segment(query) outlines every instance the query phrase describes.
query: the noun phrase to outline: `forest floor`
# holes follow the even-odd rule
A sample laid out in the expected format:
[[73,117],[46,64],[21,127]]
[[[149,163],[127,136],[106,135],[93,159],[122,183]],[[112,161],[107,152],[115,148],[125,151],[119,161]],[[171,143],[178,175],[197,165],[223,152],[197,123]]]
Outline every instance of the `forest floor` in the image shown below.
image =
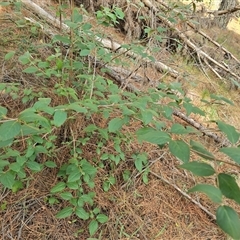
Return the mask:
[[[11,239],[18,240],[46,239],[53,240],[87,239],[132,240],[156,240],[167,239],[181,240],[185,239],[192,240],[218,240],[230,239],[219,228],[213,219],[179,191],[177,187],[184,191],[193,186],[197,178],[179,169],[175,159],[167,151],[157,149],[150,145],[145,145],[146,151],[153,152],[148,184],[144,184],[140,175],[129,165],[121,165],[117,172],[121,173],[124,167],[128,167],[133,173],[131,180],[126,184],[120,180],[107,193],[102,190],[101,182],[97,182],[94,190],[97,194],[95,200],[97,204],[109,217],[109,221],[105,224],[101,225],[96,238],[89,238],[87,221],[80,220],[73,217],[64,219],[58,219],[54,216],[64,206],[64,202],[51,206],[46,200],[52,187],[57,180],[57,170],[46,169],[34,175],[29,174],[29,181],[26,188],[15,193],[2,188],[0,195],[0,239],[5,240]],[[167,59],[168,65],[173,66],[178,70],[186,72],[186,81],[182,83],[188,97],[192,99],[195,104],[207,113],[206,117],[193,116],[198,120],[215,131],[213,121],[219,119],[233,125],[240,131],[239,113],[240,96],[238,90],[231,89],[230,85],[217,79],[209,72],[207,76],[192,63],[187,62],[182,56],[168,54],[162,58]],[[13,20],[19,17],[12,10],[3,8],[0,13],[0,64],[2,71],[0,75],[0,80],[3,81],[4,76],[9,75],[18,82],[22,66],[16,62],[5,62],[4,57],[9,50],[25,51],[45,41],[43,36],[30,36],[27,28],[17,28]],[[223,30],[216,29],[207,32],[217,41],[230,50],[240,58],[239,48],[240,36],[231,30]],[[200,99],[208,99],[210,93],[219,94],[233,101],[236,105],[205,105]],[[214,213],[215,207],[206,196],[199,194],[191,196],[199,201],[205,208]],[[0,102],[7,104],[12,113],[17,112],[22,108],[21,102],[13,101],[6,102],[4,96],[0,95]],[[127,41],[122,34],[115,29],[103,28],[110,37],[119,42]],[[214,142],[202,136],[200,141],[209,146],[213,151],[217,147]],[[91,157],[91,149],[84,149],[85,158]],[[157,72],[146,72],[150,78],[157,78]],[[33,80],[21,75],[27,82]],[[134,130],[131,125],[126,131]],[[23,11],[24,16],[28,15],[27,11]],[[64,157],[57,161],[65,161]],[[41,88],[41,84],[34,87]],[[180,122],[179,118],[173,121]],[[121,179],[121,175],[116,178]],[[231,171],[236,169],[228,169]]]

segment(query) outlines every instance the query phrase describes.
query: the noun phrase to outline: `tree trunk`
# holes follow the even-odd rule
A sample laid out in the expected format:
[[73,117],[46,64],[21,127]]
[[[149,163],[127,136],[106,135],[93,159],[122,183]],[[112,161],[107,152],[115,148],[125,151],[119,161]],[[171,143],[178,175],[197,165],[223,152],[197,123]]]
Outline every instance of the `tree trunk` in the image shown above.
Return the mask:
[[[214,19],[215,25],[219,27],[220,28],[224,28],[222,29],[226,28],[231,19],[233,14],[229,13],[231,14],[225,14],[220,16],[216,16]],[[237,4],[237,0],[222,0],[219,7],[218,11],[220,11],[234,8]]]

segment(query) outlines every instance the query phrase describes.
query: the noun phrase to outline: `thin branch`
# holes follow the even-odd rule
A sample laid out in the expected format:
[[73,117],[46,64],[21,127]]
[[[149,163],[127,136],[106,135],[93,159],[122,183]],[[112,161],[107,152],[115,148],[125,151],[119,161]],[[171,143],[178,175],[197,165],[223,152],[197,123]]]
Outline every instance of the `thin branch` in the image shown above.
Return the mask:
[[158,174],[150,170],[150,173],[164,182],[171,186],[181,194],[187,198],[188,199],[195,204],[207,214],[214,220],[216,220],[216,218],[214,214],[213,214],[208,210],[200,203],[195,200],[189,195],[174,184],[169,182],[169,181],[164,178]]

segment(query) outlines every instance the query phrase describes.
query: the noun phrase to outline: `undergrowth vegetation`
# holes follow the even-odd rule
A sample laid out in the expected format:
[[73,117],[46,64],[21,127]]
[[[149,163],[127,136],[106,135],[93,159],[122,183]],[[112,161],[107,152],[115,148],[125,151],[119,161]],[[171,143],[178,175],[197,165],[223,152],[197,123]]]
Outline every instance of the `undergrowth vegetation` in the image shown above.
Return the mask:
[[[173,121],[173,111],[178,110],[184,111],[188,117],[192,113],[204,116],[204,111],[194,105],[185,95],[180,83],[159,83],[158,88],[149,88],[144,91],[128,91],[127,85],[121,86],[108,77],[108,65],[115,65],[122,64],[122,57],[104,48],[99,40],[106,36],[93,30],[91,23],[85,21],[82,13],[77,8],[71,8],[71,19],[64,21],[71,31],[60,34],[55,34],[52,39],[45,43],[38,42],[31,46],[11,50],[5,54],[5,62],[11,65],[17,63],[24,68],[22,72],[25,81],[13,82],[6,76],[4,81],[0,83],[1,97],[6,100],[0,104],[0,180],[2,189],[11,189],[15,194],[27,186],[36,173],[49,169],[57,170],[57,179],[45,200],[48,204],[55,205],[64,201],[66,206],[57,213],[56,218],[66,218],[71,216],[87,221],[90,237],[98,231],[100,225],[108,221],[107,212],[101,209],[95,203],[94,198],[98,194],[95,190],[96,178],[100,179],[102,186],[102,190],[106,192],[115,185],[121,177],[126,184],[131,177],[131,170],[125,169],[119,174],[117,170],[121,164],[127,163],[134,166],[141,176],[144,183],[148,185],[148,178],[150,170],[149,154],[142,146],[146,142],[156,145],[158,149],[164,149],[172,154],[181,163],[180,168],[187,170],[197,176],[206,178],[210,177],[215,179],[215,185],[199,181],[188,193],[197,192],[203,192],[218,206],[216,213],[216,221],[220,228],[236,240],[240,238],[240,223],[239,216],[226,199],[230,199],[240,205],[240,190],[234,175],[219,170],[222,164],[230,164],[238,168],[240,163],[240,149],[238,145],[240,134],[235,127],[221,121],[215,121],[218,128],[228,140],[229,145],[219,148],[217,152],[213,152],[197,140],[203,134],[194,128]],[[97,12],[98,24],[115,25],[125,14],[118,8],[109,9],[105,8]],[[16,22],[18,29],[28,28],[32,37],[37,39],[42,30],[38,24],[34,24],[22,18]],[[142,46],[127,44],[121,47],[127,51],[131,50],[143,58],[155,61],[153,56],[145,52]],[[233,104],[230,100],[223,97],[210,94],[212,101]],[[13,101],[20,106],[13,111],[8,107],[8,103]],[[219,152],[228,156],[232,160],[227,162],[218,157]],[[133,131],[129,132],[127,128],[132,127]],[[58,161],[62,156],[65,161]],[[84,153],[89,152],[88,159]]]

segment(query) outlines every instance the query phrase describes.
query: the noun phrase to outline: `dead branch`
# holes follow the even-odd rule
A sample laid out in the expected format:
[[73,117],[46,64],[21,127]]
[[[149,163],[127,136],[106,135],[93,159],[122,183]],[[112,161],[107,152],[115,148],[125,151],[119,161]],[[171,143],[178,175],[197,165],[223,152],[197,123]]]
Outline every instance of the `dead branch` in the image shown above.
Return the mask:
[[234,7],[234,8],[218,11],[207,11],[207,13],[212,14],[215,16],[218,16],[226,14],[231,14],[235,12],[240,10],[240,5],[237,6]]
[[203,51],[188,39],[188,37],[182,32],[172,23],[168,20],[166,18],[162,17],[157,8],[148,0],[142,0],[143,3],[149,8],[153,10],[159,19],[167,25],[170,29],[174,29],[178,35],[181,40],[191,49],[197,53],[202,59],[202,60],[206,59],[210,62],[231,75],[236,79],[238,79],[238,81],[240,81],[240,77],[238,76],[229,69],[211,57],[206,53]]

